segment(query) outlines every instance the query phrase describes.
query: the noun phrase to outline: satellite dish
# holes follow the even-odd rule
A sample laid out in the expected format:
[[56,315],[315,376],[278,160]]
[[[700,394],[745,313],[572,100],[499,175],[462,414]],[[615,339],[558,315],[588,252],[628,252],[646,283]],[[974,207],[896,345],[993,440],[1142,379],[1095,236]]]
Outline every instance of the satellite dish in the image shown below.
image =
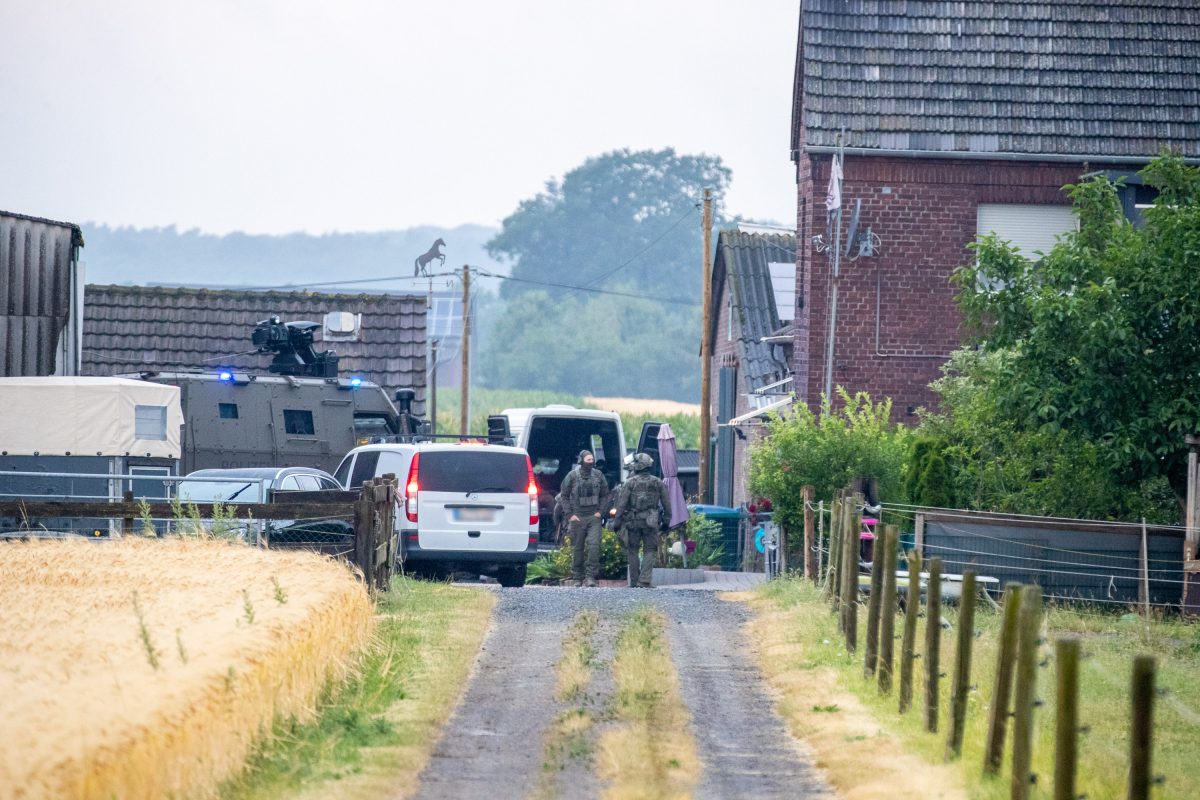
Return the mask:
[[844,252],[848,254],[852,253],[858,237],[858,231],[861,207],[861,198],[855,200],[855,206],[850,220]]

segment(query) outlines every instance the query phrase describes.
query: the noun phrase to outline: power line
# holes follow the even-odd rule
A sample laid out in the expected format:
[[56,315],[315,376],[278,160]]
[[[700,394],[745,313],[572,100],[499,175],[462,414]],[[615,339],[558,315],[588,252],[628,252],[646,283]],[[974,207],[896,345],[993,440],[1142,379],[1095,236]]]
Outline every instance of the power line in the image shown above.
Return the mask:
[[606,279],[630,264],[649,250],[686,219],[696,212],[696,207],[692,206],[687,209],[684,214],[679,217],[643,248],[616,267],[596,277],[584,284],[585,287],[591,287]]
[[588,292],[594,294],[600,294],[618,296],[639,299],[651,300],[664,303],[698,307],[700,303],[676,298],[670,298],[634,293],[591,288],[583,286],[535,280],[501,275],[480,271],[480,275],[506,280],[535,285]]

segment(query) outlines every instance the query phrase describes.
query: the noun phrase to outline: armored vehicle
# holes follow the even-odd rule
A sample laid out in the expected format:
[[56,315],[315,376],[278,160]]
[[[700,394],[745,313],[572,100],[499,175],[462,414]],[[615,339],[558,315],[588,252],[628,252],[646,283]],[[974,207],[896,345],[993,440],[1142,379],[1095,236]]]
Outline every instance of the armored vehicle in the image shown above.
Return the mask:
[[204,371],[146,372],[122,376],[179,387],[184,419],[181,471],[259,467],[304,466],[333,471],[348,451],[373,437],[401,433],[410,423],[411,390],[402,390],[403,413],[399,413],[381,386],[357,377],[338,377],[338,358],[332,351],[316,352],[313,348],[313,330],[321,326],[312,322],[281,322],[277,316],[258,323],[251,338],[260,353],[275,353],[267,375],[226,368]]

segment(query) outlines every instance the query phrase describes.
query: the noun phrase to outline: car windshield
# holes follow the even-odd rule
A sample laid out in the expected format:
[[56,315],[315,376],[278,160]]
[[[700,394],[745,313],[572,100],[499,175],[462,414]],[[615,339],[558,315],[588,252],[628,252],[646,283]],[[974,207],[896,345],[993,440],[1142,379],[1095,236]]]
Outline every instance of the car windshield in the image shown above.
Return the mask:
[[202,503],[221,502],[239,502],[252,503],[263,502],[265,495],[265,482],[260,480],[204,480],[186,480],[179,482],[178,495],[181,501]]

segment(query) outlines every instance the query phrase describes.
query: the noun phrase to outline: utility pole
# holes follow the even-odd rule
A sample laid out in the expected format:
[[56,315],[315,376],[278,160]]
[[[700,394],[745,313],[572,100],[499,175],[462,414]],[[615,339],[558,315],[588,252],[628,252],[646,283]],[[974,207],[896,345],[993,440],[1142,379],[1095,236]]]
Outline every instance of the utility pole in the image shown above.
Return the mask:
[[709,503],[711,499],[710,472],[711,406],[711,387],[712,357],[710,335],[712,308],[711,264],[710,253],[712,218],[712,188],[705,188],[703,198],[702,316],[701,355],[701,400],[699,456],[699,493],[701,503]]
[[464,265],[462,271],[462,284],[463,288],[462,311],[463,328],[462,335],[462,358],[460,416],[460,434],[464,436],[469,435],[469,370],[470,348],[470,269],[469,265]]

